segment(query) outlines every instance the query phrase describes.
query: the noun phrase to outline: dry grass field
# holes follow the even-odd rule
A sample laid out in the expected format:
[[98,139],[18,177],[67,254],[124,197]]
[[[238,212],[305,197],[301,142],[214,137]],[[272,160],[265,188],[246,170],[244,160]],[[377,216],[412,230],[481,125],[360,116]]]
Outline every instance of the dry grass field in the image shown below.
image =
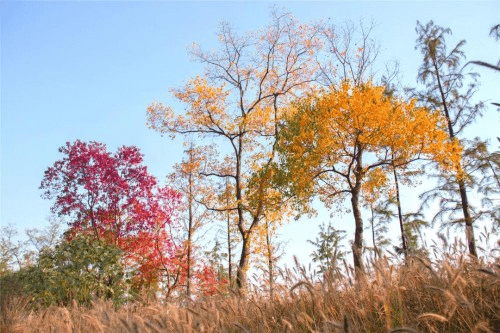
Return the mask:
[[365,281],[354,282],[349,276],[338,276],[319,283],[311,283],[301,269],[289,271],[282,285],[276,288],[273,299],[261,292],[253,291],[242,297],[235,294],[223,295],[192,301],[188,304],[179,301],[165,304],[159,301],[142,302],[115,309],[111,303],[96,301],[88,308],[76,305],[65,307],[53,307],[31,311],[28,299],[22,298],[3,299],[0,326],[0,332],[93,332],[299,332],[500,332],[500,259],[495,259],[487,264],[459,257],[432,264],[425,260],[415,258],[405,265],[393,266],[386,260],[379,260],[371,265]]
[[179,302],[164,304],[158,301],[138,303],[115,309],[111,303],[95,302],[90,308],[80,307],[75,303],[69,307],[50,307],[46,309],[30,310],[28,298],[3,299],[0,332],[190,332],[500,332],[500,259],[488,264],[472,262],[460,257],[435,264],[419,259],[413,259],[406,265],[392,267],[386,259],[373,263],[365,281],[355,282],[347,276],[327,279],[321,283],[311,283],[300,269],[287,272],[286,283],[276,288],[273,299],[256,291],[250,292],[244,297],[233,294],[216,296],[183,304]]

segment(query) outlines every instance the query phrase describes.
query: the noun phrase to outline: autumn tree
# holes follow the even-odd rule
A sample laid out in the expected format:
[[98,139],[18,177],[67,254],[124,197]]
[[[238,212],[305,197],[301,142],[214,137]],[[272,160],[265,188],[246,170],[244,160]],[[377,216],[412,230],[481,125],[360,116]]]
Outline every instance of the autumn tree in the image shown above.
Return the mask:
[[185,113],[177,112],[161,103],[154,103],[148,107],[148,125],[161,133],[188,135],[197,135],[201,139],[211,139],[216,153],[209,152],[211,160],[200,173],[220,190],[224,192],[226,181],[229,181],[232,192],[229,202],[206,200],[207,209],[218,212],[233,212],[236,216],[236,224],[242,240],[241,251],[236,279],[239,289],[244,291],[253,235],[266,213],[286,211],[280,192],[274,190],[271,183],[272,171],[270,167],[276,156],[276,138],[280,122],[283,118],[283,106],[294,96],[303,94],[310,89],[310,83],[317,78],[315,56],[320,47],[319,32],[314,26],[301,25],[290,14],[273,11],[271,24],[265,28],[255,32],[240,35],[228,24],[222,23],[218,35],[221,48],[212,52],[203,51],[197,44],[192,49],[193,57],[206,66],[204,74],[189,80],[185,87],[173,91],[174,96],[186,105]]
[[54,216],[50,216],[48,220],[49,224],[46,228],[41,230],[37,228],[30,228],[25,231],[28,238],[28,243],[33,246],[36,252],[40,253],[47,249],[49,250],[54,249],[56,245],[60,242],[63,230],[61,230],[62,226],[62,221]]
[[[371,37],[374,27],[374,23],[368,24],[361,22],[358,25],[348,22],[338,27],[331,25],[323,26],[321,32],[325,45],[326,52],[331,56],[325,61],[319,63],[320,74],[319,81],[327,87],[339,85],[343,81],[348,80],[355,85],[362,84],[373,77],[373,66],[377,58],[379,50],[379,46],[375,40]],[[386,89],[386,94],[390,95],[395,93],[397,89],[397,83],[399,79],[399,64],[395,62],[385,64],[385,73],[380,77],[380,82]],[[402,214],[401,200],[399,194],[399,184],[398,173],[407,173],[405,164],[404,166],[393,167],[394,182],[394,186],[396,193],[396,203],[398,211],[397,215],[399,220],[402,240],[403,251],[406,256],[407,250]],[[373,202],[368,206],[373,206]]]
[[171,176],[172,180],[178,183],[177,187],[184,195],[186,199],[184,211],[187,211],[187,217],[184,229],[187,231],[186,250],[186,292],[189,298],[191,294],[191,277],[192,267],[193,245],[192,239],[195,232],[200,226],[201,221],[196,219],[194,211],[195,209],[194,197],[195,193],[195,176],[196,178],[195,169],[195,158],[192,145],[186,152],[189,158],[181,163],[181,164],[174,167],[175,171]]
[[54,217],[49,217],[49,225],[45,230],[40,230],[36,228],[30,228],[25,231],[27,239],[23,240],[19,239],[17,230],[14,225],[8,224],[0,228],[0,274],[15,271],[33,265],[37,262],[39,254],[46,250],[52,250],[56,246],[60,239],[61,235],[61,223]]
[[173,222],[172,218],[180,197],[179,193],[167,187],[158,187],[155,177],[148,173],[146,166],[142,165],[143,159],[138,147],[122,147],[114,154],[109,153],[104,144],[96,142],[86,143],[78,140],[73,143],[68,143],[58,150],[65,156],[46,170],[40,188],[45,191],[41,197],[54,200],[51,212],[67,217],[71,229],[66,234],[69,240],[79,234],[90,234],[95,238],[117,246],[125,252],[125,257],[131,265],[138,266],[139,274],[138,283],[156,283],[160,277],[162,272],[166,271],[177,251],[173,246],[166,227]]
[[0,276],[7,272],[22,268],[27,265],[26,255],[24,248],[27,246],[26,241],[22,242],[22,241],[18,239],[18,232],[15,227],[11,224],[7,224],[0,228]]
[[316,97],[298,101],[290,111],[280,135],[281,173],[276,176],[278,183],[286,184],[287,192],[309,198],[318,195],[326,204],[331,205],[333,201],[350,197],[351,207],[355,225],[355,233],[352,248],[355,269],[358,277],[364,273],[363,255],[363,222],[361,208],[362,193],[372,188],[381,188],[387,181],[387,175],[393,162],[396,166],[404,165],[425,155],[435,160],[445,168],[450,169],[456,168],[459,162],[458,154],[461,149],[457,141],[450,141],[442,128],[442,119],[439,114],[416,106],[416,100],[406,101],[398,97],[385,94],[385,86],[375,86],[370,82],[356,85],[345,82],[337,87],[333,87],[330,91]]
[[[473,98],[476,88],[477,74],[463,71],[462,62],[466,59],[462,48],[466,41],[462,40],[448,51],[446,43],[446,35],[451,34],[451,30],[436,25],[431,21],[425,25],[417,22],[416,31],[418,35],[416,48],[423,54],[423,62],[419,69],[418,76],[418,81],[426,86],[421,91],[413,90],[413,95],[418,97],[422,103],[433,111],[440,111],[446,120],[446,125],[448,136],[451,141],[460,138],[464,129],[482,114],[483,103],[474,103]],[[465,231],[469,252],[473,256],[477,256],[477,252],[473,224],[475,218],[471,211],[471,206],[467,192],[467,177],[463,174],[456,174],[452,176],[448,175],[439,175],[439,183],[435,190],[429,191],[423,194],[424,204],[440,197],[440,210],[436,217],[448,221],[465,225]],[[467,169],[463,165],[459,168],[463,171]],[[461,211],[461,219],[455,216]]]

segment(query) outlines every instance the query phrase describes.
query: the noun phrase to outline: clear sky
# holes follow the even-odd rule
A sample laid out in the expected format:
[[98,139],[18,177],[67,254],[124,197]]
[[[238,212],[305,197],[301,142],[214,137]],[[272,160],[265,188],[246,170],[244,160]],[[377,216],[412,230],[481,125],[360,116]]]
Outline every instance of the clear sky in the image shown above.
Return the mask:
[[[145,127],[147,105],[155,101],[176,105],[167,89],[180,86],[188,79],[201,72],[200,65],[191,61],[186,49],[194,41],[207,49],[216,45],[215,34],[220,21],[229,21],[242,32],[262,28],[268,22],[272,2],[258,1],[219,2],[211,1],[146,2],[142,1],[127,2],[1,1],[1,225],[12,223],[22,230],[28,227],[45,227],[51,202],[41,199],[39,187],[45,169],[61,157],[56,150],[68,141],[80,140],[104,142],[112,152],[122,145],[137,145],[145,156],[145,163],[153,175],[163,182],[173,164],[181,160],[183,148],[180,140],[173,141]],[[488,36],[490,28],[500,22],[500,1],[381,1],[371,2],[349,1],[275,2],[291,12],[301,21],[327,19],[338,25],[346,21],[373,20],[377,26],[372,36],[381,44],[378,67],[391,60],[399,60],[404,83],[413,86],[422,57],[414,50],[416,21],[427,22],[432,19],[436,24],[453,29],[450,45],[466,38],[467,43],[464,49],[469,60],[480,60],[496,63],[500,57],[500,43]],[[306,240],[316,238],[318,220],[294,222],[282,229],[283,239],[288,240],[287,257],[298,253],[300,259],[306,261],[311,250]],[[478,67],[482,84],[478,98],[499,100],[500,75]],[[486,137],[498,136],[499,119],[494,107],[488,107],[487,114],[468,134]],[[344,216],[338,228],[351,230],[351,216]]]

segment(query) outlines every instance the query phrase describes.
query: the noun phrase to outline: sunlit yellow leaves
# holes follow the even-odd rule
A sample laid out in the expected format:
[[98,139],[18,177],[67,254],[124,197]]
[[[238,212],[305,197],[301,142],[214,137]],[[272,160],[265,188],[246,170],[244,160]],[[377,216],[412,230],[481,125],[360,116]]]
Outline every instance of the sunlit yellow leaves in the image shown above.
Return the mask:
[[369,203],[375,202],[380,196],[382,191],[380,190],[386,185],[388,180],[385,171],[380,167],[372,169],[365,175],[365,180],[362,185],[364,199]]
[[253,110],[240,120],[242,127],[250,131],[256,132],[265,135],[272,135],[274,132],[274,123],[273,119],[274,113],[271,107],[262,103],[264,105],[257,105]]
[[443,128],[443,120],[438,113],[432,113],[423,108],[417,107],[414,100],[406,101],[400,98],[386,95],[384,87],[374,85],[370,82],[358,85],[352,85],[348,82],[343,82],[339,87],[321,95],[315,99],[295,104],[282,135],[282,153],[288,162],[287,167],[297,190],[302,191],[309,185],[316,183],[316,192],[321,192],[326,196],[351,191],[358,181],[363,180],[361,184],[368,200],[374,200],[376,189],[383,187],[386,182],[387,167],[393,164],[397,167],[402,167],[414,160],[425,157],[438,162],[442,167],[451,171],[459,168],[461,148],[458,142],[449,140]]
[[188,105],[188,111],[186,115],[191,123],[190,126],[196,124],[203,127],[212,128],[227,128],[229,118],[226,109],[226,99],[230,92],[225,91],[224,84],[215,87],[208,84],[207,80],[198,76],[188,82],[184,89],[174,91],[174,95],[181,101]]
[[182,89],[173,91],[174,96],[187,105],[187,110],[185,115],[175,115],[171,107],[166,107],[161,103],[154,103],[148,107],[147,111],[148,115],[148,125],[153,129],[173,135],[177,133],[183,134],[185,133],[196,132],[201,135],[212,133],[222,133],[234,130],[235,124],[227,114],[226,105],[226,100],[229,93],[225,88],[225,85],[215,86],[210,85],[205,78],[196,77],[188,82],[186,86]]
[[172,108],[164,106],[163,103],[155,102],[149,105],[147,109],[148,125],[150,128],[160,132],[161,133],[167,133],[174,137],[176,132],[169,129],[174,128],[175,120],[174,121],[175,114]]

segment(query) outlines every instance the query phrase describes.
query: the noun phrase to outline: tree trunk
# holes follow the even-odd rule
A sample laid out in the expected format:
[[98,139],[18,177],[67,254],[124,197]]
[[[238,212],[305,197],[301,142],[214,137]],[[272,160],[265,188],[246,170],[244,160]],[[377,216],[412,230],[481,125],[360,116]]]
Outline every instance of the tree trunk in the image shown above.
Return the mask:
[[[228,275],[229,285],[232,289],[233,285],[232,262],[232,250],[231,229],[231,225],[230,212],[228,211],[226,212],[227,216],[227,241],[228,249],[227,247],[228,255]],[[229,182],[227,177],[226,180],[226,206],[229,207]]]
[[232,247],[231,235],[230,224],[230,220],[229,213],[227,213],[228,217],[227,218],[227,230],[228,258],[228,278],[230,287],[233,287],[233,283],[232,264],[232,251],[231,247]]
[[268,278],[269,288],[270,298],[273,299],[274,293],[274,272],[273,251],[271,241],[271,237],[269,231],[269,223],[270,222],[266,221],[266,235],[268,267]]
[[458,181],[460,193],[462,204],[462,209],[465,221],[465,230],[468,247],[470,255],[477,257],[477,251],[475,241],[474,231],[473,227],[472,218],[470,215],[467,194],[465,186],[463,179],[459,179]]
[[[403,221],[401,204],[400,199],[399,184],[396,169],[394,165],[394,160],[393,163],[393,173],[395,182],[396,196],[396,200],[398,211],[398,216],[401,234],[403,251],[404,255],[405,261],[407,260],[408,250],[407,244],[406,241],[406,234],[404,230],[404,226]],[[392,157],[394,158],[394,154]]]
[[236,182],[235,187],[237,204],[238,224],[238,228],[242,238],[242,247],[239,265],[237,272],[237,279],[236,279],[238,290],[244,293],[246,288],[246,271],[248,264],[248,257],[250,249],[250,245],[249,232],[245,228],[245,222],[242,201],[241,167],[243,139],[243,133],[238,138],[238,148],[236,152],[236,175],[235,180]]
[[193,203],[192,184],[192,175],[193,174],[189,173],[188,178],[189,191],[188,198],[188,242],[187,247],[188,245],[187,254],[187,288],[186,292],[188,297],[191,296],[191,272],[192,240],[192,236],[193,216],[192,207]]
[[354,187],[351,184],[351,198],[352,210],[355,222],[355,237],[352,245],[353,257],[356,278],[359,282],[364,275],[363,252],[363,223],[362,216],[359,205],[359,199],[361,191],[362,178],[364,173],[362,165],[362,158],[363,150],[361,145],[357,141],[356,146],[357,153],[355,158],[356,162],[356,167],[354,171],[355,181]]
[[237,281],[236,279],[238,289],[241,293],[245,293],[247,286],[246,273],[248,269],[248,262],[251,246],[251,242],[250,233],[247,232],[243,235],[242,240],[242,247],[239,265],[237,272]]
[[352,246],[354,266],[355,267],[356,279],[359,280],[364,274],[364,267],[362,253],[363,255],[363,223],[361,213],[359,206],[359,189],[355,189],[352,194],[351,201],[353,214],[355,222],[355,236],[354,241]]

